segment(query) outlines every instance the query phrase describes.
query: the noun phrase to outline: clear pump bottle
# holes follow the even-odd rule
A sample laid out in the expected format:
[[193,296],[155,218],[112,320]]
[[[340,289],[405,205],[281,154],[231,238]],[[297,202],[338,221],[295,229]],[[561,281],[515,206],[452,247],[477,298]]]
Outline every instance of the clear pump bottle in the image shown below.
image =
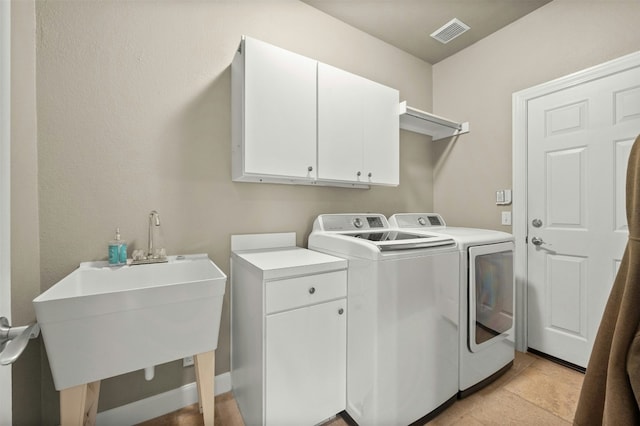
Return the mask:
[[116,229],[115,239],[109,242],[108,251],[108,261],[110,265],[122,265],[126,264],[127,258],[127,249],[126,242],[121,239],[119,228]]

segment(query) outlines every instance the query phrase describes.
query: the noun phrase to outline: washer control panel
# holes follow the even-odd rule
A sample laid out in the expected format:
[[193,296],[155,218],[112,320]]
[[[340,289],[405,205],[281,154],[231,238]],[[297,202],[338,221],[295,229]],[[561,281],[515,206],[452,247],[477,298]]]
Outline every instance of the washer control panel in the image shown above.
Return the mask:
[[399,228],[424,228],[445,227],[446,225],[442,217],[436,213],[401,213],[399,214],[395,214],[389,218],[389,223],[393,226]]
[[314,224],[314,230],[330,231],[337,232],[359,231],[373,229],[383,231],[389,229],[389,224],[385,216],[381,214],[326,214],[318,216]]

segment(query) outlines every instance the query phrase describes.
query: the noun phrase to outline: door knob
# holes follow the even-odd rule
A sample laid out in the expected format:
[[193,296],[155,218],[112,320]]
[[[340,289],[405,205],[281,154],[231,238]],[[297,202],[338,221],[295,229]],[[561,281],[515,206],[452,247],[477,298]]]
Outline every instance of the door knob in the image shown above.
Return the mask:
[[537,237],[533,237],[531,240],[532,244],[534,244],[536,246],[540,246],[545,243],[542,238]]

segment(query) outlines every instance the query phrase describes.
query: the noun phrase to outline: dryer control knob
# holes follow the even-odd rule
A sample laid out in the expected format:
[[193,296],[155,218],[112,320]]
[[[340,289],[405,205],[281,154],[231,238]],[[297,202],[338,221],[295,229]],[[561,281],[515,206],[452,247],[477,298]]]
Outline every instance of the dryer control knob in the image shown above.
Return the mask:
[[355,220],[354,218],[353,225],[357,228],[361,228],[363,225],[363,223],[361,219],[360,218],[356,218]]
[[418,219],[418,223],[423,226],[425,226],[427,222],[425,218],[423,217],[419,217]]

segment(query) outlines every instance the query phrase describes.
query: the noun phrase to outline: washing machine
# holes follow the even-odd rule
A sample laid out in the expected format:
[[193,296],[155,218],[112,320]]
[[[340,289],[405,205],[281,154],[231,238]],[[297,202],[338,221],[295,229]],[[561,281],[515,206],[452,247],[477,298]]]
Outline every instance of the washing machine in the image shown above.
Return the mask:
[[454,402],[457,396],[459,296],[458,287],[459,253],[455,241],[450,237],[435,234],[400,231],[391,229],[385,216],[378,214],[329,214],[317,216],[308,240],[308,248],[348,260],[347,298],[347,390],[346,413],[359,425],[404,426],[417,422],[423,423]]
[[455,227],[447,227],[442,217],[435,213],[403,213],[394,215],[389,218],[390,226],[410,232],[425,232],[431,235],[435,233],[452,238],[457,242],[460,254],[459,286],[460,290],[459,321],[460,325],[459,346],[459,397],[463,398],[487,385],[504,373],[512,366],[515,354],[515,329],[514,324],[515,284],[513,265],[513,236],[507,233],[493,230]]

